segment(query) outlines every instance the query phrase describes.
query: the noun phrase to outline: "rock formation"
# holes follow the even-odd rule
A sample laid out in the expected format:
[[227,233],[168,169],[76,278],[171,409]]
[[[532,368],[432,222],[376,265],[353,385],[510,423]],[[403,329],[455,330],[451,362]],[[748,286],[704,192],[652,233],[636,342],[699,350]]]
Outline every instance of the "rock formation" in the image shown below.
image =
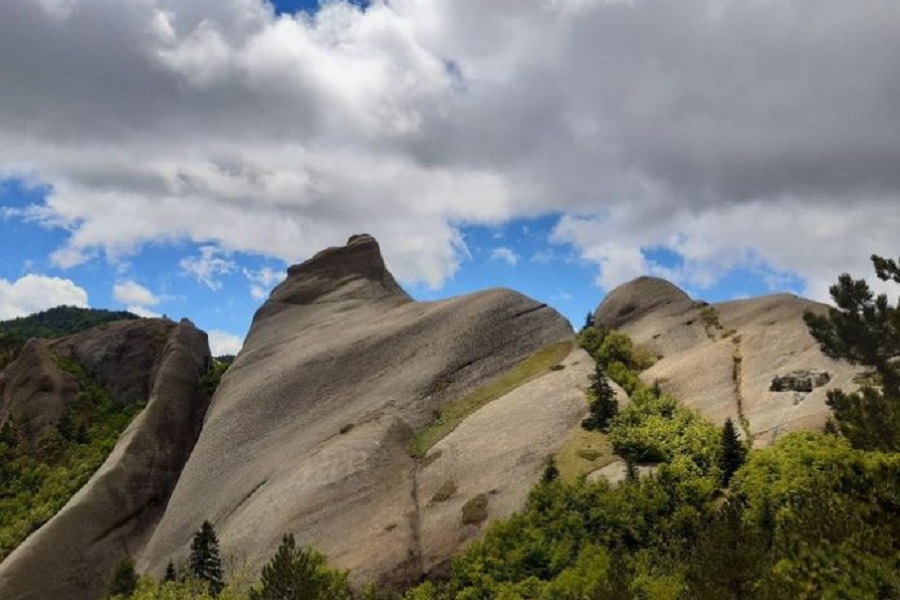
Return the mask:
[[[77,384],[60,376],[51,353],[77,359],[93,376],[113,392],[113,397],[123,403],[147,401],[147,406],[123,434],[111,455],[83,488],[54,517],[26,540],[0,564],[0,596],[5,600],[95,600],[103,594],[105,582],[114,565],[126,555],[139,552],[157,522],[196,439],[207,399],[199,386],[199,378],[210,359],[206,336],[186,320],[177,325],[167,320],[146,320],[115,323],[53,342],[32,340],[5,373],[4,411],[31,410],[19,406],[32,402],[58,419],[67,397],[76,393]],[[28,372],[38,377],[38,393],[30,393]]]
[[[587,412],[582,391],[592,365],[581,350],[572,350],[573,333],[567,321],[550,308],[512,291],[497,289],[438,302],[414,303],[385,268],[376,240],[366,235],[352,237],[346,246],[326,250],[294,268],[257,312],[242,350],[223,379],[207,414],[203,430],[162,518],[145,550],[138,554],[138,566],[160,575],[169,561],[184,562],[192,535],[207,518],[215,525],[224,555],[257,567],[271,555],[286,531],[326,553],[333,565],[350,569],[355,582],[409,583],[442,566],[456,548],[481,530],[481,524],[462,525],[461,506],[475,496],[486,494],[488,521],[519,508],[532,484],[538,479],[545,459]],[[412,458],[409,447],[415,436],[456,403],[482,392],[525,360],[548,348],[558,353],[565,368],[545,369],[471,414],[423,456]],[[454,492],[439,502],[432,498],[448,480]]]
[[[830,412],[825,403],[827,388],[852,389],[859,370],[846,363],[823,356],[801,317],[805,311],[826,311],[825,305],[786,294],[711,304],[695,300],[667,281],[649,277],[642,277],[618,287],[607,296],[595,313],[595,324],[628,332],[636,344],[658,355],[658,362],[640,375],[648,383],[657,381],[683,402],[719,423],[730,417],[749,426],[749,432],[759,444],[765,444],[781,433],[796,429],[822,427]],[[829,379],[815,375],[807,388],[788,395],[771,388],[773,375],[798,371],[814,374],[827,373]]]

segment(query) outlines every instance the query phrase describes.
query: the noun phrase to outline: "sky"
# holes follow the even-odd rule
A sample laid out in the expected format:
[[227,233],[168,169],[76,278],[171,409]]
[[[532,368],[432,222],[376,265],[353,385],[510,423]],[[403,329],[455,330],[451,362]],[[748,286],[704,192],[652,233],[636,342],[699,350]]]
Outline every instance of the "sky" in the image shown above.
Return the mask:
[[897,257],[900,210],[900,4],[894,0],[490,0],[279,1],[237,0],[5,0],[0,3],[0,320],[65,303],[190,319],[209,333],[214,354],[237,352],[255,311],[290,266],[364,231],[379,239],[388,267],[416,299],[433,300],[496,286],[511,287],[555,307],[577,327],[610,289],[641,274],[666,277],[696,297],[714,301],[785,291],[827,301],[828,288],[842,271],[869,278],[871,253]]

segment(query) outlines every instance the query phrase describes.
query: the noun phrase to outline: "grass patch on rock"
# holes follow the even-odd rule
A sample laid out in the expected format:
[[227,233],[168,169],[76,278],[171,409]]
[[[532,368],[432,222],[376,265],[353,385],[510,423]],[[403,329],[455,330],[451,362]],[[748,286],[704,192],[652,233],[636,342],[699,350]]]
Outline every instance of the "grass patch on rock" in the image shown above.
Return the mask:
[[444,502],[450,499],[457,491],[457,484],[452,480],[445,480],[432,497],[431,502],[434,503]]
[[455,429],[464,419],[492,401],[508,393],[526,383],[553,370],[571,351],[574,345],[570,342],[565,342],[547,347],[536,352],[505,373],[467,395],[452,402],[442,408],[435,420],[417,433],[407,449],[411,457],[424,458],[429,449]]
[[572,482],[617,460],[606,434],[596,431],[588,431],[579,426],[573,429],[556,455],[556,463],[562,479],[568,482]]
[[486,494],[481,493],[472,498],[464,504],[461,510],[462,514],[462,520],[463,524],[477,524],[486,520],[488,515],[487,510],[489,500]]

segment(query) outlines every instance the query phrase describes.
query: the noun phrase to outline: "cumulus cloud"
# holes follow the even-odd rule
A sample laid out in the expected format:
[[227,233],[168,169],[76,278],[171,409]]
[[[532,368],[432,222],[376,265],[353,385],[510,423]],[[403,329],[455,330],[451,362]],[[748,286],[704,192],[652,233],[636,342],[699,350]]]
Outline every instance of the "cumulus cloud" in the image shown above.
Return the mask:
[[113,295],[116,300],[125,304],[148,306],[153,306],[160,302],[159,298],[147,288],[134,281],[124,281],[114,285],[113,290]]
[[503,261],[514,267],[521,257],[509,247],[497,247],[492,249],[490,255],[492,260]]
[[[653,248],[670,250],[683,261],[671,275],[704,286],[734,267],[751,264],[769,273],[797,272],[814,294],[840,270],[859,270],[872,250],[890,254],[900,192],[900,36],[900,2],[817,0],[552,1],[404,0],[374,2],[366,11],[342,1],[327,2],[315,16],[277,16],[260,0],[68,0],[64,2],[11,0],[0,3],[0,171],[52,186],[48,199],[19,216],[70,232],[51,259],[64,268],[104,255],[113,261],[155,241],[189,239],[226,252],[247,251],[296,262],[361,230],[375,234],[398,277],[438,287],[457,270],[465,248],[457,228],[466,223],[496,224],[513,217],[563,213],[554,237],[598,265],[598,283],[604,287],[641,272],[660,272],[648,257]],[[229,261],[224,254],[187,258],[181,267],[214,290]]]
[[221,330],[211,330],[208,334],[208,337],[212,356],[235,355],[242,349],[243,341],[240,337]]
[[72,281],[68,279],[29,274],[15,281],[0,279],[0,319],[9,319],[24,316],[61,305],[68,305],[82,307],[88,307],[88,293]]

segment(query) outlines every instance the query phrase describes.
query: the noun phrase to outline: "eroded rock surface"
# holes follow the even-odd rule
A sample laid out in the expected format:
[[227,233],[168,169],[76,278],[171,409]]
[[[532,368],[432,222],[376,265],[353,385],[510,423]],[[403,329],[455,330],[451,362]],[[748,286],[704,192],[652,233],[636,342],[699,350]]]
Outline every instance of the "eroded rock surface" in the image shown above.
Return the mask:
[[[685,293],[664,280],[642,277],[621,286],[609,294],[595,313],[595,323],[627,332],[636,343],[660,357],[657,363],[640,375],[648,384],[656,381],[687,405],[698,409],[709,418],[720,423],[729,418],[749,424],[750,433],[758,444],[766,444],[780,434],[791,430],[821,427],[831,412],[825,403],[827,389],[834,388],[853,389],[858,369],[847,363],[831,359],[822,354],[803,321],[804,311],[825,312],[825,305],[786,294],[711,304],[690,299]],[[822,375],[811,375],[811,389],[802,391],[802,401],[793,395],[771,390],[773,376],[796,371],[830,375],[827,382]]]
[[[494,380],[539,350],[574,340],[569,323],[550,308],[513,291],[497,289],[438,302],[414,303],[385,268],[377,243],[370,236],[354,236],[345,247],[332,248],[293,268],[256,315],[243,349],[223,379],[206,418],[203,430],[159,525],[137,564],[159,574],[170,560],[185,561],[192,533],[208,518],[215,525],[224,555],[246,561],[249,568],[257,568],[272,554],[286,531],[326,553],[335,566],[350,569],[355,582],[411,583],[445,561],[461,543],[479,531],[479,525],[460,532],[458,498],[483,492],[490,493],[489,518],[504,515],[523,502],[527,489],[539,478],[544,458],[587,410],[579,387],[586,384],[585,356],[575,353],[564,369],[550,371],[473,413],[423,459],[413,459],[407,451],[415,433],[432,422],[440,410]],[[459,495],[445,505],[428,507],[435,480],[454,477]]]

